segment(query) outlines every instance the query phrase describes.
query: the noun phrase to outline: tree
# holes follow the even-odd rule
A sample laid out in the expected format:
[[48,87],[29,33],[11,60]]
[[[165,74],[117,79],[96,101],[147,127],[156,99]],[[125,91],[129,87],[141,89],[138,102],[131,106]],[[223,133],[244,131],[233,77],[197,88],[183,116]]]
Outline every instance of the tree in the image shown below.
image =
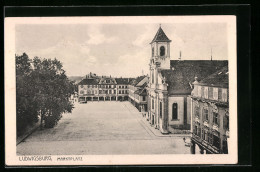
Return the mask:
[[41,118],[41,126],[43,129],[43,121],[45,121],[45,127],[53,127],[61,117],[61,114],[67,112],[71,113],[73,108],[73,104],[69,101],[69,97],[73,94],[74,88],[72,82],[70,82],[66,75],[64,70],[62,68],[62,63],[55,58],[54,60],[48,59],[44,59],[42,60],[36,56],[33,60],[33,65],[34,71],[30,74],[35,82],[35,88],[36,92],[35,99],[37,103],[37,109],[40,114]]
[[28,125],[32,125],[34,123],[38,121],[38,117],[37,110],[35,107],[35,103],[33,99],[33,95],[34,93],[32,89],[31,88],[31,80],[30,75],[32,71],[32,69],[30,63],[31,62],[27,54],[24,53],[20,56],[15,55],[16,63],[16,111],[17,135],[20,135],[25,129]]
[[65,72],[62,68],[62,63],[55,58],[54,60],[48,59],[43,59],[36,57],[32,60],[24,53],[23,55],[19,56],[16,55],[16,91],[17,97],[16,101],[17,105],[17,131],[22,131],[25,127],[38,121],[40,115],[41,121],[41,128],[43,128],[43,121],[45,121],[45,127],[53,127],[58,121],[61,117],[62,113],[67,112],[71,112],[73,108],[73,104],[69,100],[70,95],[72,94],[74,89],[72,83],[68,79]]

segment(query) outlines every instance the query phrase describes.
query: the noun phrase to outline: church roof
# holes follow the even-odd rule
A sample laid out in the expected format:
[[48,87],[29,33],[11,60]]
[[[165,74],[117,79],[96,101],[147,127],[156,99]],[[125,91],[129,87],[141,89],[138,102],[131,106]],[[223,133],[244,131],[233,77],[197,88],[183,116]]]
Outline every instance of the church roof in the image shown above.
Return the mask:
[[170,95],[175,94],[190,94],[192,90],[191,85],[194,81],[196,76],[197,77],[199,81],[205,78],[226,66],[228,66],[228,61],[226,60],[221,61],[221,60],[186,60],[185,61],[171,60],[171,65],[172,69],[161,70],[162,77],[165,77],[166,81],[168,85],[168,92]]
[[203,85],[212,86],[223,87],[227,88],[228,86],[229,81],[228,66],[226,66],[216,72],[212,74],[200,81],[200,84]]
[[171,41],[166,35],[160,26],[156,34],[151,43],[156,42],[171,42]]

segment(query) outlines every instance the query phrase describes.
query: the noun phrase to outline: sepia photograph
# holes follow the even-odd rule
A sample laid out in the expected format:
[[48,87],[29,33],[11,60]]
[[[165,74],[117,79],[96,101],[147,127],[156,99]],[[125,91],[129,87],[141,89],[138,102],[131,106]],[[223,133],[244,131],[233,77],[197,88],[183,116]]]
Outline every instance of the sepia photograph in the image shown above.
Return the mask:
[[15,17],[5,18],[5,148],[7,165],[105,165],[164,164],[236,164],[238,155],[237,130],[237,79],[236,16],[227,15],[209,16],[169,16],[73,17]]

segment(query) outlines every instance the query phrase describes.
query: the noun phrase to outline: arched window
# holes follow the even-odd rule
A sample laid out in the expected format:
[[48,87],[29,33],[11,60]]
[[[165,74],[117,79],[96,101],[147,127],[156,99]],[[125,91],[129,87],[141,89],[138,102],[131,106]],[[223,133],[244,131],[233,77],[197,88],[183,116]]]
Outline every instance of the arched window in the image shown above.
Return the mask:
[[165,48],[166,47],[162,46],[160,48],[160,56],[164,56],[165,54]]
[[160,102],[160,118],[162,118],[162,102]]
[[154,46],[152,49],[152,57],[154,57]]
[[173,103],[172,106],[172,119],[174,120],[178,119],[178,107],[177,103]]

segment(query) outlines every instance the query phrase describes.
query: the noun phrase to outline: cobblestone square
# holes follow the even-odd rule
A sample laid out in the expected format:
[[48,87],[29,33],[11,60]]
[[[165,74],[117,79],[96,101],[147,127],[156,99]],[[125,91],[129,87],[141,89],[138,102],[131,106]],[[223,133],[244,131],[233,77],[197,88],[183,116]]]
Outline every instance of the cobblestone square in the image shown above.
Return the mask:
[[182,137],[169,137],[171,136],[162,137],[155,135],[149,125],[145,124],[146,121],[142,120],[142,116],[134,106],[129,102],[115,102],[117,101],[105,102],[101,101],[99,102],[89,102],[86,104],[75,104],[75,108],[71,114],[64,114],[58,125],[50,129],[38,130],[31,135],[17,146],[17,155],[81,155],[132,154],[189,154],[189,147],[185,147]]

